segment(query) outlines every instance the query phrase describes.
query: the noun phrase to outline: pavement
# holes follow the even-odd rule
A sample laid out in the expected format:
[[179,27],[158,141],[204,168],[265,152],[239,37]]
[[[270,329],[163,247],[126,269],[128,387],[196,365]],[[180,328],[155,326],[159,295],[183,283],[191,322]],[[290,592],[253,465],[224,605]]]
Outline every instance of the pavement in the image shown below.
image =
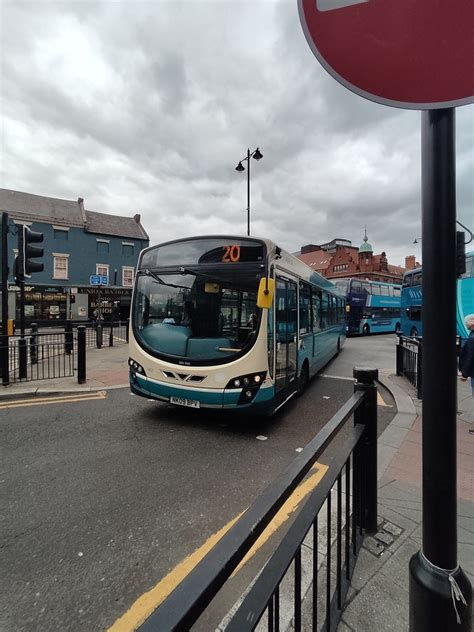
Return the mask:
[[[380,381],[393,395],[398,413],[379,438],[378,449],[378,468],[379,532],[374,536],[366,537],[358,558],[338,632],[368,632],[375,629],[379,632],[400,632],[409,629],[408,576],[408,563],[411,556],[422,548],[421,446],[422,442],[421,402],[416,397],[416,391],[405,378],[394,375],[392,370],[387,369],[379,371]],[[474,435],[468,432],[474,428],[474,405],[470,384],[458,381],[457,447],[458,507],[458,557],[460,566],[474,585]],[[83,391],[103,390],[128,387],[128,346],[123,344],[99,350],[87,349],[87,383],[79,386],[76,378],[62,378],[14,384],[8,387],[0,386],[0,399]],[[311,630],[309,622],[302,629]],[[308,617],[303,616],[303,621],[311,621]]]
[[[409,629],[409,576],[408,565],[410,558],[422,548],[422,418],[421,401],[416,398],[416,390],[403,378],[386,372],[380,374],[380,381],[391,391],[397,406],[397,415],[379,438],[378,453],[378,520],[379,530],[375,536],[366,537],[357,561],[338,632],[356,631],[401,632]],[[458,381],[457,447],[458,563],[474,585],[474,435],[468,432],[474,428],[474,404],[470,384]]]

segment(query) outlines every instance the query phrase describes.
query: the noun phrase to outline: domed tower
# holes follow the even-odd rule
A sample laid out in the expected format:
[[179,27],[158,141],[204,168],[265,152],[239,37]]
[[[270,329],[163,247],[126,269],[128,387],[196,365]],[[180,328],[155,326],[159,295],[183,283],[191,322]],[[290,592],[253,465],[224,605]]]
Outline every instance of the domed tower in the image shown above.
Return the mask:
[[365,228],[365,234],[361,245],[359,249],[359,267],[360,271],[372,271],[373,261],[373,250],[372,246],[368,241],[367,232]]

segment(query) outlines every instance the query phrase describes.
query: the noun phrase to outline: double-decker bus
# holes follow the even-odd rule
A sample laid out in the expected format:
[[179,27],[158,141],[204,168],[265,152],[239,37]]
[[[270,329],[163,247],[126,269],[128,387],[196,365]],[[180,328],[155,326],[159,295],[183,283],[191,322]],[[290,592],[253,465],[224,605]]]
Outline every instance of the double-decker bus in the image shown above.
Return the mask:
[[[422,319],[422,267],[417,269],[408,271],[404,275],[402,285],[401,312],[401,333],[405,336],[423,336]],[[465,325],[464,320],[467,315],[474,313],[474,250],[466,255],[466,271],[457,281],[456,319],[458,336],[462,339],[468,337],[469,333]]]
[[401,305],[400,322],[401,324],[400,330],[402,335],[414,337],[422,335],[422,268],[417,268],[406,272],[405,271],[402,282]]
[[345,340],[344,315],[344,298],[335,285],[269,240],[229,236],[210,236],[176,240],[145,249],[140,255],[133,293],[129,343],[130,386],[133,393],[182,406],[231,410],[246,409],[256,413],[271,414],[293,396],[304,389],[307,383],[341,348]]
[[368,335],[374,333],[385,333],[398,332],[400,328],[400,315],[401,285],[353,278],[349,279],[340,279],[334,282],[346,295],[346,331],[348,335],[355,334]]

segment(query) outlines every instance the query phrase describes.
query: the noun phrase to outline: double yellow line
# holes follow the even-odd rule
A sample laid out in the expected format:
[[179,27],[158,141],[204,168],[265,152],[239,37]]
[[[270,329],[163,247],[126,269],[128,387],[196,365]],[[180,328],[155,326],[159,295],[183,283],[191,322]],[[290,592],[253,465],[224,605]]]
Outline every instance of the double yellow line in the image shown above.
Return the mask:
[[104,400],[107,396],[106,391],[92,391],[94,392],[80,393],[67,395],[43,397],[36,397],[24,399],[0,401],[0,410],[17,408],[22,407],[37,406],[55,404],[81,402],[92,400]]
[[[141,595],[123,616],[118,619],[106,632],[134,632],[193,569],[215,545],[240,517],[243,511],[205,541],[203,545],[182,561],[149,591]],[[296,510],[304,498],[308,496],[320,482],[328,470],[328,465],[316,463],[313,467],[311,475],[300,484],[279,511],[234,572],[233,577],[241,568],[290,517]]]

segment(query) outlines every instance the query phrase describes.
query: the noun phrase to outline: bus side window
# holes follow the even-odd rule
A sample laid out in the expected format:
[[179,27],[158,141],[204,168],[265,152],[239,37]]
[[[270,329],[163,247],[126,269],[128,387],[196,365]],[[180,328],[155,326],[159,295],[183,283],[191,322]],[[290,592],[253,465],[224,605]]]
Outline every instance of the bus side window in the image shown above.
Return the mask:
[[374,284],[373,286],[372,284],[372,294],[375,295],[380,295],[381,292],[380,285],[378,285]]
[[310,286],[302,282],[300,285],[299,317],[299,322],[300,334],[305,334],[311,332],[311,290]]
[[321,302],[320,325],[321,329],[325,329],[329,324],[329,319],[330,315],[329,310],[329,302],[331,298],[326,292],[322,292],[321,298]]
[[320,317],[321,319],[320,311],[320,292],[314,289],[313,288],[311,295],[312,318],[313,328],[314,332],[321,330],[320,323]]

